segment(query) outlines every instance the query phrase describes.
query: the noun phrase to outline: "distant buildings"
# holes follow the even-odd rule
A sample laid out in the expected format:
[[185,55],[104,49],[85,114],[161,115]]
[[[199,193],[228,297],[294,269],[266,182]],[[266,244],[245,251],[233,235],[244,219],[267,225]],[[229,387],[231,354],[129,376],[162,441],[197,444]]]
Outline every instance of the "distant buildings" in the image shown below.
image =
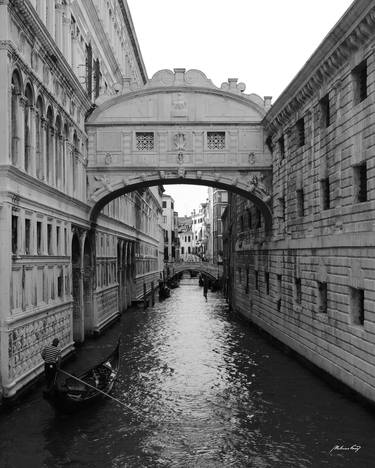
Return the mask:
[[178,214],[174,210],[174,202],[173,198],[169,195],[163,193],[162,200],[162,225],[164,233],[164,263],[171,263],[175,261],[178,257]]

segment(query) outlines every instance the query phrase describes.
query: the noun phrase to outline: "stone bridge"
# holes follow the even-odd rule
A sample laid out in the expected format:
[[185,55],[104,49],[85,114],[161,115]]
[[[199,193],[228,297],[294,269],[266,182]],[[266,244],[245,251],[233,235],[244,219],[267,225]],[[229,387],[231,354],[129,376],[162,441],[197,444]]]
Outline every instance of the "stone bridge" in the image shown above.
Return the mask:
[[192,270],[206,275],[213,279],[216,279],[221,277],[223,273],[223,269],[222,265],[219,265],[207,262],[182,262],[174,264],[171,275],[172,277],[181,272],[188,271]]
[[98,106],[89,117],[86,124],[89,140],[87,173],[88,177],[88,197],[92,205],[91,220],[93,226],[102,208],[110,201],[125,193],[151,186],[174,184],[190,184],[211,186],[235,192],[251,200],[262,211],[267,231],[271,228],[272,163],[270,150],[266,144],[262,121],[270,105],[270,97],[262,98],[254,94],[244,94],[245,85],[230,78],[218,88],[199,70],[174,69],[158,71],[141,89],[134,89],[126,82],[121,95],[97,102]]

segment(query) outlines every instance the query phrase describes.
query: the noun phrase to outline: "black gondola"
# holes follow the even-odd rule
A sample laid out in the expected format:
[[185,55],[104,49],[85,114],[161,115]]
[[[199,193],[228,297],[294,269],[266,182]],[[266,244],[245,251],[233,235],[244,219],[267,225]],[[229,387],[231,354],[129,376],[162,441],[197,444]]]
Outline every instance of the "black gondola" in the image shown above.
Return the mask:
[[[49,391],[44,392],[44,398],[54,407],[62,411],[73,412],[110,392],[113,386],[119,370],[120,359],[119,354],[120,340],[114,350],[105,360],[79,375],[69,377],[62,383],[58,383]],[[59,372],[66,374],[64,370]]]

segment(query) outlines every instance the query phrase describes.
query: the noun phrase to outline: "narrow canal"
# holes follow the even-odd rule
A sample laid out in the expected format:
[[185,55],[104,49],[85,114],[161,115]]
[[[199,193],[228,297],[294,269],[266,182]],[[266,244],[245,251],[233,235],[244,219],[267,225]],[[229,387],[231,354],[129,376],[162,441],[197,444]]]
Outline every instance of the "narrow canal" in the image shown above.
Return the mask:
[[358,404],[337,393],[295,361],[278,350],[244,322],[230,319],[227,306],[219,293],[209,293],[207,303],[196,279],[184,277],[178,289],[173,290],[170,298],[146,310],[131,310],[101,338],[87,342],[78,352],[78,358],[64,368],[77,371],[109,353],[118,335],[122,335],[122,353],[121,375],[112,395],[134,408],[133,412],[108,399],[104,400],[81,412],[70,416],[58,414],[42,399],[41,388],[31,392],[16,408],[0,413],[0,468],[83,467],[91,468],[188,467],[250,467],[261,468],[348,467],[365,468],[375,465],[375,416]]

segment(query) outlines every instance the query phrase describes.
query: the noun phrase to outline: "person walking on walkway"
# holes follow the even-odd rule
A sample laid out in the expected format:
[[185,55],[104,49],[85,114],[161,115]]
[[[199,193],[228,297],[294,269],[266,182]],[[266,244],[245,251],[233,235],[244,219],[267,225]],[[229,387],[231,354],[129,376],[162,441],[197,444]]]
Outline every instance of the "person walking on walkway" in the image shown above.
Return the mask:
[[203,285],[203,294],[205,298],[206,302],[207,302],[208,285],[208,283],[207,278],[204,278]]
[[52,345],[47,345],[42,351],[41,355],[45,363],[45,375],[47,387],[47,390],[50,391],[55,383],[56,375],[60,363],[61,357],[61,352],[58,347],[59,341],[57,338],[53,338]]

